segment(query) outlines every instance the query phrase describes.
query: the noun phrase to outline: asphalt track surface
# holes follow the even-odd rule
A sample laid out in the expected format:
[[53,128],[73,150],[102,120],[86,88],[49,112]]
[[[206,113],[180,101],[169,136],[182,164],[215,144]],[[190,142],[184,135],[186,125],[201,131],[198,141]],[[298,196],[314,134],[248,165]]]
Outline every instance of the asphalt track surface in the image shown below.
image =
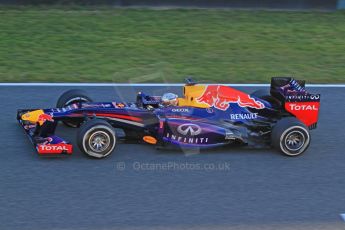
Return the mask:
[[[112,155],[106,159],[96,160],[85,157],[76,147],[73,156],[58,158],[43,158],[37,155],[15,118],[17,108],[41,108],[54,107],[57,97],[70,87],[0,87],[1,120],[0,139],[1,144],[0,177],[0,230],[27,229],[147,229],[345,229],[345,223],[339,215],[345,212],[345,146],[344,137],[345,115],[345,88],[313,88],[311,92],[318,92],[322,94],[320,116],[318,129],[312,131],[312,143],[307,152],[299,157],[293,158],[285,157],[270,149],[253,150],[243,149],[220,149],[194,154],[172,151],[159,151],[148,145],[119,144]],[[96,101],[134,100],[136,91],[141,90],[148,93],[159,95],[167,91],[181,93],[181,87],[84,87]],[[57,134],[75,143],[76,130],[66,128],[60,125]],[[256,88],[239,88],[249,92]],[[171,168],[162,168],[167,165]]]

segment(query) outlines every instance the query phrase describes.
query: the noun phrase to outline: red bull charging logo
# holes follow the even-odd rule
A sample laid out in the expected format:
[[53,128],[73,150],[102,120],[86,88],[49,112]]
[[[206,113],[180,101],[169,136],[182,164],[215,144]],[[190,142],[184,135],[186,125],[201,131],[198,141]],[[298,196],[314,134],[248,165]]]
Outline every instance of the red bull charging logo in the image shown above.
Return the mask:
[[52,122],[54,121],[51,115],[50,115],[43,113],[44,114],[40,114],[38,118],[38,122],[42,124],[46,121],[50,121]]
[[245,93],[226,86],[218,85],[208,85],[205,90],[201,96],[197,98],[197,101],[201,103],[205,103],[212,107],[219,109],[224,111],[228,109],[231,103],[236,103],[242,107],[248,107],[257,109],[261,109],[265,108],[264,104],[260,101],[256,100],[249,95]]

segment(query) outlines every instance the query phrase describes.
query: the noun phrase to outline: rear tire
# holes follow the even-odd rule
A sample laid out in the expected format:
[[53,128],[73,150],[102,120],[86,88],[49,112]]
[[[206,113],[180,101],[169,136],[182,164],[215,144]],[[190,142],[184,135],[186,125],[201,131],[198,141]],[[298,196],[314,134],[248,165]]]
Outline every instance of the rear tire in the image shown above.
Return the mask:
[[[92,100],[84,90],[76,89],[65,91],[58,99],[56,107],[58,108],[62,108],[75,103],[90,102],[92,102]],[[69,127],[76,128],[80,126],[80,125],[83,121],[83,119],[74,118],[72,119],[65,119],[62,121],[65,125]]]
[[310,134],[308,128],[304,124],[294,117],[287,117],[278,121],[272,130],[271,137],[271,142],[274,148],[280,151],[287,156],[297,156],[301,154],[306,151],[309,146],[311,138],[310,139]]
[[82,152],[90,157],[97,158],[104,158],[110,155],[113,151],[116,145],[116,134],[112,126],[107,122],[103,120],[93,119],[86,122],[79,128],[77,136],[77,143],[79,148]]

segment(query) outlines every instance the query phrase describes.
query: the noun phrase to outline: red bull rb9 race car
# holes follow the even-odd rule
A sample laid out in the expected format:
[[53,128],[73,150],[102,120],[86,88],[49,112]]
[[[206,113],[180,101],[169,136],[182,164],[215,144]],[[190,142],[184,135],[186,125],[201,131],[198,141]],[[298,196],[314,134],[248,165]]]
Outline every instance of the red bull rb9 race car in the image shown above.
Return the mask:
[[[88,156],[96,158],[103,158],[111,154],[119,140],[129,140],[141,143],[146,143],[162,148],[172,146],[188,149],[201,149],[226,146],[273,147],[285,155],[290,156],[297,156],[306,151],[311,141],[310,130],[316,128],[320,104],[320,95],[307,92],[305,88],[305,82],[286,77],[276,77],[271,79],[271,87],[267,90],[259,90],[249,94],[225,85],[207,85],[197,84],[188,79],[184,87],[182,97],[169,93],[162,96],[151,96],[139,91],[135,102],[93,102],[86,92],[79,90],[70,90],[62,94],[57,102],[56,108],[42,109],[20,109],[17,113],[17,119],[23,128],[39,154],[43,155],[64,154],[72,154],[72,144],[54,134],[58,123],[61,122],[67,126],[78,129],[76,142],[80,150]],[[121,136],[117,134],[118,129],[122,129],[125,134]]]

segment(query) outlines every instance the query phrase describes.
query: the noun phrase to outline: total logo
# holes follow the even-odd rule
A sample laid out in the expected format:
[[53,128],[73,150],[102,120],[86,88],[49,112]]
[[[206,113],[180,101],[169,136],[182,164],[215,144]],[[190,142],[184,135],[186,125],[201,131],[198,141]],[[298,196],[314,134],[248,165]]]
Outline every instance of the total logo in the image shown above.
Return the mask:
[[319,109],[315,106],[317,105],[301,105],[293,104],[289,104],[291,110],[294,111],[316,111]]
[[47,151],[66,151],[69,149],[65,146],[59,145],[40,145],[40,150]]
[[38,145],[38,152],[42,154],[47,153],[60,153],[64,152],[68,153],[72,153],[72,145],[68,144],[40,144],[42,145]]

